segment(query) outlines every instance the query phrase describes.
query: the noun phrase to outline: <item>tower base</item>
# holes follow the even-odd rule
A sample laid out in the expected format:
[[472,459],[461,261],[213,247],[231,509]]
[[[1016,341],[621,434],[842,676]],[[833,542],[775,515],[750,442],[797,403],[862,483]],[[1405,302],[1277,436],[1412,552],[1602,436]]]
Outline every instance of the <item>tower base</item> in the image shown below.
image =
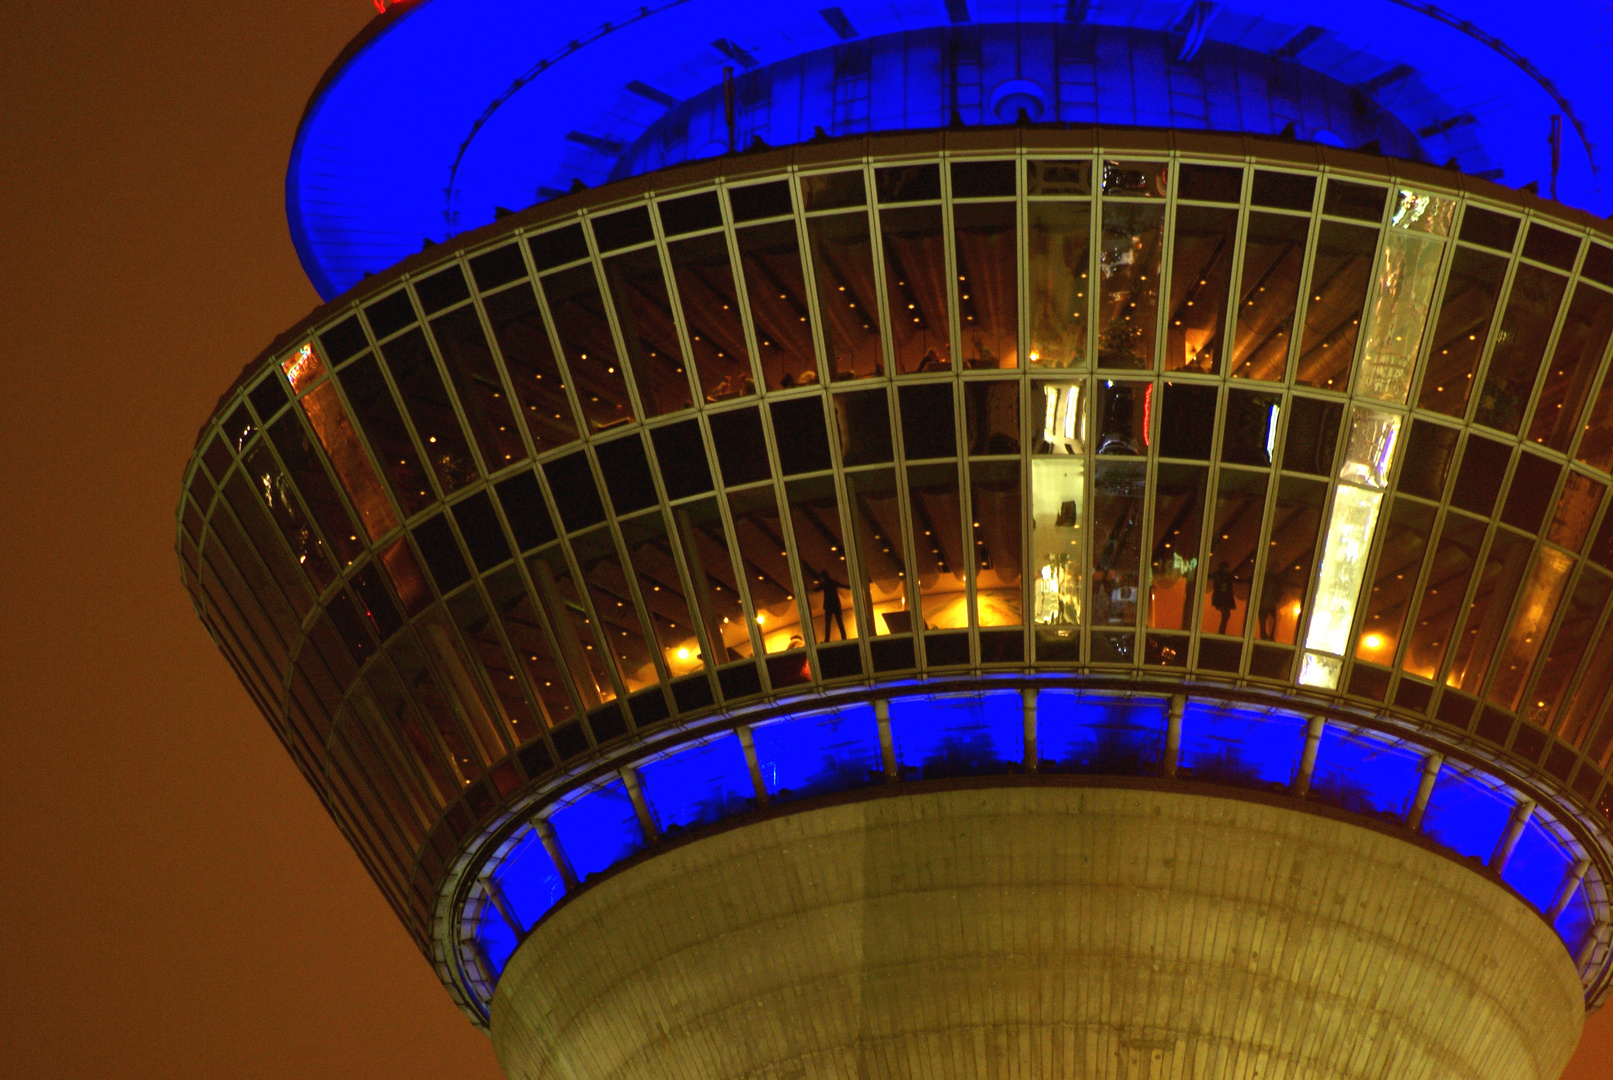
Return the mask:
[[1482,873],[1412,840],[1270,798],[1187,794],[1166,785],[1085,786],[1051,780],[899,793],[778,814],[660,851],[579,893],[534,929],[511,960],[493,1002],[491,1029],[496,1052],[512,1080],[738,1080],[939,1080],[945,1078],[1127,1080],[1555,1080],[1575,1046],[1584,1014],[1581,984],[1562,944],[1533,909]]

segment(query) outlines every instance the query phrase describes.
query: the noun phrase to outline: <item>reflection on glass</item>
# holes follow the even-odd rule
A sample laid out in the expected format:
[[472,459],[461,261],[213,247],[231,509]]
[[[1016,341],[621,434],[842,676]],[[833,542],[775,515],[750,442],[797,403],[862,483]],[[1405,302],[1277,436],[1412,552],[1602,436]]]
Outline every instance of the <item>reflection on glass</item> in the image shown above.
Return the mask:
[[1477,693],[1504,632],[1513,597],[1523,579],[1532,546],[1528,540],[1504,528],[1498,528],[1483,564],[1456,646],[1455,658],[1446,680],[1447,684],[1469,693]]
[[1070,637],[1081,622],[1084,572],[1082,524],[1085,512],[1085,460],[1079,455],[1068,457],[1038,458],[1032,460],[1032,556],[1037,575],[1035,582],[1035,622],[1061,637]]
[[1440,215],[1431,204],[1455,205],[1448,200],[1428,199],[1430,209],[1418,215],[1407,209],[1403,191],[1401,209],[1393,216],[1375,272],[1376,290],[1365,317],[1364,342],[1356,387],[1358,395],[1398,404],[1405,402],[1429,317],[1444,245],[1430,237],[1444,234],[1434,228]]
[[[374,357],[367,353],[345,367],[338,375],[344,390],[406,517],[426,508],[434,498],[410,436]],[[327,382],[303,399],[310,421],[373,538],[397,524],[373,497],[363,486],[368,482],[359,463],[363,458],[356,443],[348,443],[342,428],[345,418],[331,384]]]
[[1478,422],[1512,434],[1519,430],[1566,284],[1565,276],[1527,265],[1519,265],[1497,333],[1474,418]]
[[634,573],[665,667],[673,678],[703,670],[704,656],[685,597],[668,533],[660,512],[653,511],[622,521],[620,526],[628,562]]
[[[241,471],[233,471],[224,488],[227,500],[261,559],[285,596],[293,605],[300,620],[314,604],[316,594],[309,586],[307,575],[294,569],[292,555],[276,536],[260,497],[252,490],[258,485],[247,480]],[[229,550],[238,563],[250,563],[253,559],[250,551],[231,546]],[[222,524],[223,512],[215,512],[215,518]]]
[[[1323,549],[1315,597],[1305,640],[1307,652],[1302,665],[1301,684],[1337,688],[1338,663],[1324,663],[1315,653],[1328,653],[1327,660],[1334,660],[1348,651],[1350,630],[1359,597],[1376,520],[1382,497],[1380,492],[1340,484],[1336,492]],[[1325,681],[1330,671],[1333,682]]]
[[[252,486],[278,528],[293,558],[302,568],[317,595],[334,580],[335,570],[325,544],[302,509],[293,484],[270,450],[267,441],[259,439],[244,456],[243,462]],[[233,490],[240,474],[234,474],[226,490]]]
[[[424,714],[427,726],[440,742],[458,782],[456,787],[471,783],[480,777],[485,765],[479,750],[463,732],[456,717],[449,695],[443,691],[437,674],[432,670],[411,631],[406,631],[394,637],[388,647],[387,654],[396,668],[404,692]],[[382,665],[377,664],[368,669],[382,675]],[[379,688],[376,696],[385,696]]]
[[572,543],[582,581],[586,583],[599,623],[599,629],[626,689],[629,693],[657,683],[658,676],[634,603],[628,580],[607,527],[600,526],[575,538]]
[[1441,237],[1448,236],[1454,219],[1456,202],[1452,199],[1442,198],[1403,188],[1396,190],[1390,216],[1390,229]]
[[510,565],[484,579],[495,611],[528,681],[539,698],[550,726],[567,719],[575,712],[558,663],[516,566]]
[[1570,472],[1561,497],[1547,530],[1546,539],[1577,553],[1581,550],[1605,490],[1605,486],[1580,473]]
[[1139,563],[1145,522],[1146,468],[1145,463],[1115,460],[1099,460],[1094,467],[1093,545],[1090,607],[1093,626],[1136,626],[1138,605]]
[[1561,452],[1568,449],[1599,365],[1613,331],[1613,295],[1582,281],[1575,291],[1558,338],[1529,430],[1529,439]]
[[382,348],[386,363],[415,427],[422,449],[446,495],[477,478],[477,471],[464,435],[422,330],[416,327],[389,342]]
[[294,392],[300,393],[310,387],[326,374],[326,367],[311,343],[304,343],[282,362],[281,366]]
[[[517,743],[523,743],[537,736],[539,728],[536,712],[528,700],[503,641],[498,624],[488,614],[476,589],[459,591],[447,604],[470,653],[479,664],[487,683],[491,688],[505,725],[498,724],[492,716],[488,717],[489,728],[503,727],[514,732]],[[476,713],[481,702],[479,697],[468,711]]]
[[714,655],[713,663],[719,666],[733,660],[753,656],[753,645],[743,608],[732,558],[733,546],[727,540],[716,498],[706,498],[672,508],[673,522],[690,576],[695,605]]
[[1418,407],[1458,417],[1464,415],[1507,267],[1507,258],[1459,246],[1452,263],[1434,332],[1427,370],[1419,392]]
[[1129,197],[1164,198],[1168,189],[1169,167],[1168,162],[1146,161],[1103,161],[1101,177],[1103,195],[1111,197]]
[[1341,390],[1346,387],[1370,281],[1373,257],[1377,244],[1378,230],[1326,220],[1319,226],[1295,381],[1299,384]]
[[1385,666],[1392,666],[1429,539],[1433,532],[1434,509],[1401,497],[1394,501],[1386,523],[1385,537],[1379,555],[1375,577],[1367,597],[1367,612],[1355,649],[1357,659]]
[[1251,213],[1246,230],[1244,256],[1238,293],[1237,318],[1230,369],[1234,377],[1281,382],[1285,376],[1310,219],[1257,211]]
[[1162,463],[1158,468],[1150,557],[1150,588],[1147,626],[1152,629],[1189,630],[1193,628],[1194,606],[1198,585],[1199,554],[1208,470],[1203,466]]
[[1018,455],[1020,443],[1019,404],[1019,383],[1015,381],[990,380],[964,383],[964,395],[967,447],[969,455]]
[[1227,409],[1224,417],[1221,457],[1222,461],[1268,468],[1275,461],[1277,433],[1282,410],[1281,395],[1256,391],[1233,390],[1228,393]]
[[770,485],[730,493],[729,500],[735,534],[735,552],[742,568],[751,598],[759,636],[767,653],[776,653],[804,647],[804,636],[785,544],[783,527],[774,490]]
[[1040,420],[1035,439],[1034,454],[1083,454],[1086,440],[1086,418],[1084,408],[1084,385],[1080,383],[1035,383],[1033,387],[1031,399],[1031,418],[1033,423]]
[[1592,724],[1605,707],[1613,690],[1613,621],[1610,621],[1603,629],[1582,670],[1579,682],[1565,703],[1560,730],[1561,737],[1579,749],[1583,748]]
[[1175,227],[1165,362],[1165,371],[1189,370],[1211,374],[1219,372],[1224,346],[1228,301],[1238,218],[1238,210],[1183,205],[1178,209]]
[[626,383],[617,358],[602,299],[592,266],[584,264],[541,279],[567,368],[590,432],[598,432],[634,419]]
[[756,335],[763,376],[768,390],[817,383],[818,378],[801,257],[794,222],[788,221],[736,230],[742,271]]
[[1017,241],[1016,208],[1012,202],[960,204],[954,208],[955,245],[958,273],[956,288],[963,362],[967,368],[1013,368],[1018,366],[1018,296],[1016,259]]
[[1018,626],[1023,623],[1020,481],[1019,461],[973,461],[969,465],[974,548],[976,601],[975,622],[979,627]]
[[[866,211],[808,219],[808,234],[832,380],[869,377],[884,371],[878,320],[872,245]],[[852,178],[860,185],[860,174],[841,174]]]
[[398,685],[388,665],[381,663],[370,669],[367,682],[359,680],[348,692],[353,714],[385,757],[395,762],[394,769],[411,791],[417,789],[423,805],[431,816],[456,794],[457,786],[450,777],[440,751],[424,730],[411,703]]
[[1327,487],[1322,481],[1284,475],[1279,481],[1270,535],[1267,543],[1266,562],[1258,594],[1257,610],[1257,631],[1260,639],[1290,645],[1296,644],[1306,592],[1311,580]]
[[1484,523],[1452,511],[1447,516],[1430,565],[1427,583],[1420,598],[1415,623],[1411,626],[1410,641],[1402,661],[1402,670],[1426,679],[1435,679],[1447,652],[1485,532]]
[[650,247],[604,259],[605,274],[640,401],[648,417],[689,408],[693,404],[670,301],[657,252]]
[[1164,207],[1150,204],[1108,203],[1104,205],[1099,255],[1098,356],[1100,366],[1129,369],[1150,369],[1153,365],[1159,296],[1158,283],[1163,242]]
[[852,592],[838,502],[832,477],[823,476],[788,482],[787,499],[790,510],[791,524],[804,582],[808,591],[810,614],[814,629],[822,627],[817,640],[826,643],[838,632],[839,640],[856,639],[860,633],[854,604],[847,611],[847,593]]
[[967,627],[969,620],[965,591],[967,562],[962,549],[963,536],[960,491],[956,465],[951,462],[912,467],[908,470],[909,510],[912,532],[911,563],[918,592],[918,618],[925,630]]
[[1386,487],[1402,420],[1401,416],[1358,406],[1353,412],[1351,425],[1339,474],[1340,480],[1380,490]]
[[1031,202],[1028,207],[1029,303],[1030,340],[1029,363],[1032,367],[1068,367],[1086,362],[1087,340],[1090,231],[1090,208],[1086,202]]
[[1095,452],[1100,455],[1144,455],[1149,444],[1153,385],[1145,382],[1122,382],[1100,379],[1096,385],[1097,434]]
[[520,406],[520,413],[539,453],[566,445],[579,437],[562,375],[530,285],[523,282],[511,288],[483,298],[484,308]]
[[591,709],[617,696],[580,592],[558,544],[554,544],[532,556],[528,564],[532,582],[557,642],[561,659],[570,672],[585,709]]
[[726,242],[721,233],[673,242],[667,245],[678,295],[689,335],[697,379],[705,401],[712,402],[738,397],[755,392],[742,320]]
[[1488,692],[1489,702],[1516,712],[1528,676],[1540,651],[1563,596],[1573,564],[1572,556],[1542,545],[1538,559],[1523,589],[1516,614],[1513,618],[1497,660],[1495,674]]
[[1604,471],[1613,470],[1613,378],[1604,381],[1595,401],[1587,416],[1582,437],[1576,452],[1577,460]]
[[888,463],[894,459],[887,391],[881,388],[835,394],[833,399],[842,460],[847,467],[859,465]]
[[914,628],[906,597],[906,563],[901,547],[902,531],[894,470],[876,469],[850,474],[847,478],[853,534],[855,538],[860,572],[860,609],[869,612],[871,628],[876,635],[911,632]]
[[1266,500],[1267,473],[1223,468],[1218,482],[1214,515],[1203,585],[1204,601],[1201,630],[1206,633],[1243,636],[1259,552],[1260,535]]
[[526,458],[526,453],[505,394],[504,387],[475,308],[468,304],[431,321],[432,332],[469,426],[488,468],[494,470]]
[[[294,413],[283,415],[270,426],[269,437],[289,475],[339,562],[344,567],[351,564],[364,550],[355,526],[330,481],[304,429]],[[363,519],[365,532],[373,541],[397,525],[396,515],[382,488],[333,387],[302,398],[304,409],[319,412],[335,450],[326,448],[333,467]]]
[[940,206],[925,206],[879,211],[886,284],[897,373],[905,374],[949,368],[951,361],[947,309],[947,277]]

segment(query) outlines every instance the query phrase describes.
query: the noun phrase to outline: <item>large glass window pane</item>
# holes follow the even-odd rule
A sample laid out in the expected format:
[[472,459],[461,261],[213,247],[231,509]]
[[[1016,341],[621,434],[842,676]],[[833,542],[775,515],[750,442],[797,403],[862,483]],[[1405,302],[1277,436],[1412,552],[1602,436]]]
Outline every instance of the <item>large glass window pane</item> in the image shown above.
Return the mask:
[[[872,245],[867,214],[861,210],[852,213],[813,218],[808,221],[808,235],[825,334],[825,346],[832,380],[868,377],[883,373],[884,365],[879,328]],[[860,176],[852,174],[860,185]]]
[[420,440],[421,447],[446,495],[477,479],[477,470],[440,373],[422,331],[416,328],[388,342],[382,349],[387,366]]
[[720,666],[732,660],[750,657],[753,653],[752,639],[745,619],[732,556],[733,546],[727,539],[716,498],[706,498],[672,508],[673,522],[690,576],[696,612],[706,630],[706,635],[714,654],[713,663]]
[[1572,556],[1542,545],[1538,558],[1522,592],[1517,611],[1508,630],[1497,661],[1495,674],[1488,692],[1488,701],[1516,712],[1527,679],[1561,602],[1573,564]]
[[1189,370],[1213,374],[1219,372],[1226,342],[1227,310],[1238,223],[1238,210],[1183,205],[1178,209],[1175,226],[1165,365],[1165,371]]
[[956,288],[963,362],[968,368],[1013,368],[1018,366],[1018,297],[1016,255],[1017,247],[1016,206],[1012,203],[961,204],[954,207],[955,244],[958,272]]
[[552,726],[571,717],[575,710],[566,688],[561,669],[517,568],[512,564],[485,579],[492,604],[521,666],[542,704],[548,724]]
[[971,455],[1018,455],[1020,443],[1019,400],[1019,381],[990,380],[965,382],[964,397],[967,452]]
[[538,453],[574,442],[578,434],[570,403],[565,392],[565,383],[530,285],[524,282],[510,289],[483,298],[484,308],[520,406],[520,412]]
[[1311,581],[1327,488],[1323,481],[1283,475],[1279,480],[1276,500],[1257,606],[1259,639],[1294,645],[1302,618],[1306,591]]
[[1100,455],[1140,456],[1146,453],[1151,435],[1149,428],[1153,387],[1152,383],[1098,379],[1095,388],[1095,406],[1097,429],[1095,452]]
[[1159,278],[1162,253],[1164,207],[1152,204],[1109,202],[1104,204],[1099,254],[1098,361],[1104,367],[1147,370],[1153,367],[1159,296]]
[[784,530],[774,490],[771,485],[730,493],[729,503],[734,525],[737,554],[749,589],[760,636],[766,652],[775,653],[804,647],[804,635],[784,539]]
[[1060,638],[1069,638],[1082,621],[1082,584],[1085,580],[1082,527],[1085,516],[1085,459],[1078,452],[1073,455],[1032,460],[1032,556],[1037,575],[1035,586],[1035,622]]
[[1028,209],[1028,243],[1030,291],[1028,297],[1030,336],[1029,365],[1035,367],[1066,367],[1084,363],[1087,355],[1090,229],[1090,206],[1085,202],[1030,202]]
[[1244,257],[1238,292],[1237,319],[1230,369],[1232,376],[1282,382],[1285,376],[1310,219],[1257,211],[1250,214],[1245,237]]
[[1224,468],[1218,480],[1213,524],[1206,563],[1208,569],[1203,578],[1204,603],[1201,628],[1204,633],[1238,636],[1243,634],[1252,588],[1266,499],[1268,473]]
[[693,404],[669,298],[658,254],[653,247],[603,259],[607,282],[638,394],[646,415],[653,416],[689,408]]
[[1577,553],[1581,550],[1606,489],[1604,485],[1580,473],[1570,472],[1564,486],[1563,491],[1546,533],[1547,540]]
[[620,527],[629,563],[636,577],[640,595],[647,610],[655,640],[661,651],[664,664],[673,677],[690,674],[704,668],[704,652],[700,645],[664,521],[658,510],[620,522]]
[[1319,226],[1296,374],[1298,384],[1341,390],[1348,386],[1349,375],[1372,274],[1372,261],[1378,238],[1378,230],[1326,220]]
[[[1365,317],[1364,341],[1356,391],[1359,395],[1398,404],[1406,400],[1431,311],[1433,295],[1444,246],[1430,237],[1446,232],[1454,201],[1419,197],[1403,191],[1400,209],[1393,215],[1376,270],[1376,290]],[[1427,206],[1421,213],[1415,209],[1420,201]]]
[[1199,555],[1208,471],[1206,467],[1163,463],[1158,468],[1150,559],[1150,592],[1147,626],[1152,629],[1192,630],[1198,583]]
[[1568,449],[1613,328],[1613,295],[1583,281],[1575,291],[1558,338],[1529,429],[1529,439],[1561,452]]
[[1020,482],[1020,467],[1017,461],[972,461],[969,466],[976,581],[976,626],[1020,626],[1023,622]]
[[464,732],[457,718],[449,695],[443,690],[440,678],[429,663],[411,632],[405,631],[394,638],[387,650],[405,690],[423,715],[430,730],[441,744],[461,786],[475,781],[486,767],[480,750]]
[[[338,376],[362,428],[372,446],[406,518],[423,509],[433,501],[429,483],[407,429],[373,355],[367,353],[345,367]],[[364,475],[341,432],[339,404],[328,382],[303,399],[311,422],[351,496],[356,488],[363,494]],[[376,507],[355,495],[355,502],[373,539],[378,525],[387,518]],[[396,524],[395,519],[386,523],[387,530]]]
[[529,701],[502,638],[499,624],[491,618],[475,589],[468,589],[457,594],[447,603],[468,649],[479,664],[506,722],[515,735],[518,743],[524,743],[538,736],[539,726],[536,710]]
[[657,683],[658,676],[646,636],[635,607],[629,581],[607,527],[600,526],[573,539],[572,545],[582,579],[586,583],[599,623],[599,628],[625,688],[629,693]]
[[711,403],[755,392],[749,357],[727,244],[722,233],[668,243],[674,277],[690,341],[697,380],[705,400]]
[[948,368],[951,361],[947,307],[948,286],[940,207],[933,206],[882,209],[879,213],[886,284],[897,373],[904,374]]
[[951,462],[911,467],[908,471],[909,508],[912,531],[911,562],[918,591],[920,616],[924,629],[967,627],[969,622],[965,591],[967,562],[962,546],[963,536],[959,479],[956,465]]
[[1087,432],[1084,383],[1033,383],[1029,418],[1033,426],[1034,454],[1083,454]]
[[617,696],[581,593],[559,546],[554,544],[532,556],[528,564],[533,584],[557,641],[560,657],[570,672],[585,709],[591,709]]
[[1560,737],[1582,750],[1592,725],[1607,706],[1613,690],[1613,619],[1604,627],[1583,668],[1580,681],[1564,706]]
[[741,264],[755,330],[763,377],[767,388],[778,389],[818,382],[818,377],[800,252],[794,223],[788,221],[736,230]]
[[1300,678],[1302,684],[1336,688],[1339,672],[1337,658],[1344,655],[1349,646],[1349,634],[1357,607],[1382,493],[1341,484],[1337,489],[1325,541],[1310,622],[1305,639],[1306,655]]
[[1351,425],[1339,474],[1341,480],[1379,490],[1386,488],[1402,421],[1400,416],[1358,406],[1353,412]]
[[1387,666],[1393,663],[1434,523],[1434,508],[1399,497],[1393,503],[1387,522],[1374,580],[1367,598],[1367,612],[1355,649],[1356,659]]
[[[329,380],[299,401],[337,476],[362,521],[366,535],[374,541],[398,525],[398,517],[379,480],[334,384]],[[348,565],[362,550],[362,544],[301,424],[293,414],[282,415],[269,429],[269,436],[296,485],[332,547],[340,554],[343,565]]]
[[[265,440],[258,440],[244,456],[243,463],[254,487],[291,551],[293,559],[299,564],[317,595],[334,580],[335,569],[324,542],[303,510],[292,483],[277,461]],[[232,476],[231,487],[236,483]]]
[[[467,652],[464,643],[455,631],[450,612],[438,607],[416,625],[441,678],[453,691],[453,705],[468,731],[482,767],[503,757],[510,747],[504,732],[508,730],[497,718],[497,708],[485,696],[487,687],[472,673],[476,665]],[[508,660],[499,664],[502,674],[507,674]]]
[[894,471],[888,468],[848,474],[847,480],[852,522],[861,574],[859,585],[862,607],[869,612],[871,629],[875,635],[910,632],[915,628],[906,598],[906,563],[901,544],[902,532]]
[[1146,465],[1142,462],[1105,459],[1094,464],[1093,548],[1090,604],[1093,627],[1137,625],[1139,563],[1145,525],[1146,499]]
[[1410,629],[1410,640],[1402,661],[1402,670],[1426,679],[1435,677],[1446,655],[1485,532],[1484,524],[1459,513],[1448,513],[1430,566],[1427,583],[1419,600],[1416,618]]
[[1524,577],[1531,550],[1531,541],[1503,528],[1498,528],[1478,576],[1477,585],[1458,639],[1454,661],[1447,677],[1447,684],[1469,693],[1477,693],[1504,633],[1513,598]]
[[1486,373],[1474,418],[1476,422],[1511,433],[1519,431],[1566,284],[1565,276],[1531,266],[1520,265],[1515,275]]
[[469,426],[488,469],[493,471],[526,458],[526,450],[513,418],[503,383],[494,361],[476,309],[468,304],[433,320],[430,326]]
[[792,529],[803,575],[809,594],[809,606],[814,628],[821,626],[819,641],[828,642],[837,630],[842,641],[860,636],[855,608],[847,610],[847,593],[852,590],[838,503],[832,477],[816,477],[788,482],[787,493]]
[[1419,394],[1418,407],[1460,417],[1464,415],[1507,268],[1507,258],[1459,245],[1452,262],[1434,333],[1426,372]]
[[589,431],[597,432],[635,419],[625,378],[617,357],[600,291],[591,265],[584,264],[542,278],[543,291],[547,299],[566,366]]

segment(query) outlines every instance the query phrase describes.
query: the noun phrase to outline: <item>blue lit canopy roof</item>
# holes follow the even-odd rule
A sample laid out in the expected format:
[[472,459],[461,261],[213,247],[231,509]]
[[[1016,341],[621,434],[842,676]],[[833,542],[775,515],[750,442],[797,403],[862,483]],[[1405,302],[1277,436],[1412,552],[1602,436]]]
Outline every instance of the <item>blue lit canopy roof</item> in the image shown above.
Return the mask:
[[[659,0],[650,4],[535,4],[504,0],[412,0],[378,18],[328,74],[303,116],[287,175],[287,205],[293,237],[313,284],[327,299],[433,242],[490,222],[499,206],[518,210],[582,182],[591,186],[668,161],[642,152],[644,136],[676,106],[720,86],[725,66],[739,77],[820,50],[915,31],[1030,23],[1049,45],[1043,65],[1063,82],[1062,56],[1052,57],[1053,27],[1091,27],[1093,100],[1066,100],[1055,87],[1041,87],[1049,121],[1240,129],[1270,135],[1281,106],[1231,112],[1186,108],[1179,84],[1190,67],[1209,102],[1249,97],[1250,89],[1224,56],[1267,55],[1361,94],[1388,115],[1388,128],[1416,133],[1419,156],[1512,185],[1552,188],[1552,116],[1562,116],[1557,195],[1562,202],[1603,215],[1613,211],[1613,196],[1597,146],[1613,128],[1613,98],[1599,84],[1613,55],[1613,8],[1587,0],[1569,0],[1534,10],[1480,0],[1452,0],[1443,7],[1396,0],[1232,0],[1040,0],[898,0],[894,3],[703,0]],[[875,75],[862,111],[807,79],[791,92],[796,125],[835,136],[885,128],[944,126],[955,108],[965,124],[1003,122],[990,111],[1039,51],[1023,42],[1016,50],[980,49],[966,92],[924,103],[907,94],[897,109]],[[1291,135],[1336,144],[1348,136],[1302,117]],[[740,125],[741,144],[755,134],[780,135],[753,107]],[[1287,94],[1285,76],[1275,66],[1261,100]],[[683,158],[721,150],[691,133]],[[757,75],[745,92],[766,95],[774,84]],[[1382,138],[1385,152],[1405,148]]]

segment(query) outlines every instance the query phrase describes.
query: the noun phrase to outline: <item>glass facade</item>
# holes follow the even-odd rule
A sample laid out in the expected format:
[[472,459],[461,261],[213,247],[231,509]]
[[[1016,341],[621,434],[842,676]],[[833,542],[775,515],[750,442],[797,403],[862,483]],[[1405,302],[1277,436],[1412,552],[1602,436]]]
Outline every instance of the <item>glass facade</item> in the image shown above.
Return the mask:
[[[814,689],[1061,672],[1068,677],[1158,679],[1176,673],[1409,720],[1551,780],[1586,819],[1611,817],[1613,524],[1604,510],[1613,459],[1613,391],[1605,383],[1613,287],[1575,268],[1613,255],[1608,238],[1582,236],[1567,270],[1500,247],[1465,223],[1519,212],[1417,182],[1246,163],[1237,155],[1029,150],[832,163],[687,190],[449,250],[317,316],[297,339],[247,372],[202,435],[179,515],[177,550],[200,616],[423,947],[454,852],[523,791],[636,733]],[[577,801],[573,821],[619,816],[610,851],[575,859],[597,870],[665,831],[779,792],[710,785],[767,739],[729,743]],[[896,750],[898,767],[926,777],[975,768],[972,746],[1012,760],[999,704],[959,713],[959,748]],[[520,848],[550,862],[504,890],[525,930],[567,874],[565,826]],[[852,765],[791,777],[788,792],[824,792],[865,782],[867,745]],[[1352,735],[1349,767],[1375,793],[1379,752]],[[838,746],[850,720],[767,744]],[[685,785],[657,795],[655,774]]]

